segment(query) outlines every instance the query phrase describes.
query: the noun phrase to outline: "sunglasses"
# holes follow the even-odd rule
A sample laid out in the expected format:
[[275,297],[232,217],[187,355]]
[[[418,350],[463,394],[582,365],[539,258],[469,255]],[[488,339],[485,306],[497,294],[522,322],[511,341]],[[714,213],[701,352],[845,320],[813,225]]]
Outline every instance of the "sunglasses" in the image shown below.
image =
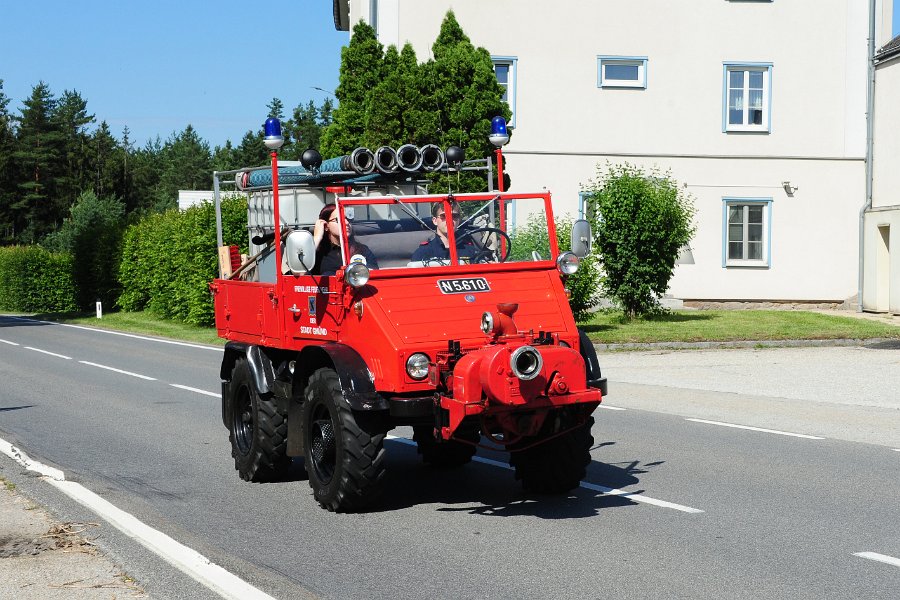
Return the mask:
[[[459,213],[452,213],[452,220],[457,221],[461,219],[461,214]],[[438,215],[435,217],[441,220],[445,220],[446,216],[446,213],[442,213]]]

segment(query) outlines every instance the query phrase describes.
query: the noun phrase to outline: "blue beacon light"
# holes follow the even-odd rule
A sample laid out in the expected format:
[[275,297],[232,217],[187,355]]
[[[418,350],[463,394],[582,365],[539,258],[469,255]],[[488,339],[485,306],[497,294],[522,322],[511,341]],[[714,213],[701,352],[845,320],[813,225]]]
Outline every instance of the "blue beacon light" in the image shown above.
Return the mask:
[[509,138],[506,121],[502,116],[495,116],[491,122],[491,133],[489,137],[490,142],[498,148],[508,143]]
[[284,142],[284,138],[282,134],[282,130],[280,120],[274,117],[270,117],[266,119],[264,126],[264,143],[268,149],[275,151],[281,148]]

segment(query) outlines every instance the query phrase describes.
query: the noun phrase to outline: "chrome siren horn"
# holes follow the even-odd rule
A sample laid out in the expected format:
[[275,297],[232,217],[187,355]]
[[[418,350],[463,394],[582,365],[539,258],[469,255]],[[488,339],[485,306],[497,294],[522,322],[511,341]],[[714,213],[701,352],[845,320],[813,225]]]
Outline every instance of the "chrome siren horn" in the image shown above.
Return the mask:
[[397,149],[396,153],[398,166],[402,170],[408,172],[416,172],[422,168],[423,162],[423,158],[419,148],[411,144],[405,144]]
[[375,152],[375,167],[381,174],[389,174],[396,173],[398,169],[397,153],[394,149],[388,146],[381,146]]
[[422,169],[426,172],[431,172],[442,168],[445,162],[445,156],[441,148],[433,144],[429,144],[421,147],[419,150],[422,160]]
[[375,168],[375,158],[373,153],[368,148],[360,147],[352,151],[350,155],[344,157],[341,167],[344,170],[351,170],[361,175],[367,175],[372,173]]

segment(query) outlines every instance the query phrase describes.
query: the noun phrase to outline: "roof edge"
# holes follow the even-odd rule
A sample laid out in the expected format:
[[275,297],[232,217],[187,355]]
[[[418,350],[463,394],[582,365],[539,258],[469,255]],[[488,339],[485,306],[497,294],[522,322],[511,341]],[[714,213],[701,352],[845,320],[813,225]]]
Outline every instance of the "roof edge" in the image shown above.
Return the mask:
[[898,55],[900,55],[900,34],[891,40],[876,52],[874,57],[875,61],[883,61]]
[[338,31],[349,31],[349,0],[333,0],[333,16],[335,28]]

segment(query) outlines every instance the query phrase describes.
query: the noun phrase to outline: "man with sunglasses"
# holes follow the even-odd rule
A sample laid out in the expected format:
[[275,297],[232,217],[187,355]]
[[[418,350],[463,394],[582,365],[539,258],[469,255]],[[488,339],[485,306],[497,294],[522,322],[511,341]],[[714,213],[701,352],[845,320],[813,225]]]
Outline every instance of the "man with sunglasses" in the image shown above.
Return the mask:
[[[432,218],[436,235],[430,239],[421,243],[412,255],[411,262],[421,261],[426,264],[430,261],[436,259],[448,260],[450,256],[447,220],[444,202],[435,202],[431,208]],[[461,262],[467,262],[477,255],[478,249],[469,237],[457,243],[457,252]],[[461,216],[459,204],[451,200],[451,217],[456,227],[461,221]],[[458,240],[462,232],[456,229],[455,234]]]

